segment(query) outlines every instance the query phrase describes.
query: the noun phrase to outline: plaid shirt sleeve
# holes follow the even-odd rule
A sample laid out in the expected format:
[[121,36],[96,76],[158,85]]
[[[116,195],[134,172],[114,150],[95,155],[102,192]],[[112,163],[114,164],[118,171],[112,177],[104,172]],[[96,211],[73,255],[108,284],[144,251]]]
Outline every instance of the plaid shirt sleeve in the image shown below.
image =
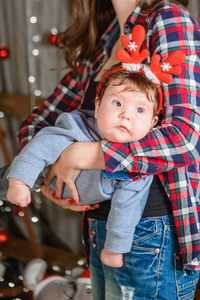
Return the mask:
[[66,75],[65,75],[56,88],[51,96],[46,99],[41,106],[34,109],[32,113],[22,124],[19,130],[18,137],[19,143],[21,149],[29,142],[38,131],[44,127],[49,125],[53,126],[58,116],[63,112],[69,112],[75,109],[80,107],[83,91],[83,85],[81,81],[81,75],[80,68],[77,68],[75,72],[70,72]]
[[162,114],[162,123],[151,131],[147,136],[138,142],[122,145],[103,140],[102,146],[105,157],[106,169],[110,172],[120,171],[139,172],[149,174],[154,174],[168,171],[172,169],[192,164],[199,159],[200,153],[200,138],[199,134],[200,120],[200,89],[199,85],[200,79],[200,67],[199,63],[200,57],[200,34],[197,22],[186,12],[175,5],[169,9],[161,9],[149,16],[145,46],[150,50],[151,54],[157,53],[161,55],[162,59],[166,58],[170,52],[179,49],[185,52],[187,56],[185,63],[181,65],[182,69],[182,73],[178,76],[174,76],[173,82],[169,85],[163,84],[163,90],[164,100]]

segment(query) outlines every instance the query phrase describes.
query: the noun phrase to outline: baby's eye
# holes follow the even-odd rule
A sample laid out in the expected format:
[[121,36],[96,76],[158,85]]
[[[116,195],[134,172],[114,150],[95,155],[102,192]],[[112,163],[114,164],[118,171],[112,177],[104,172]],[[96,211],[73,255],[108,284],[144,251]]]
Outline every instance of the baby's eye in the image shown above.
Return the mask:
[[113,105],[117,107],[117,106],[121,106],[121,103],[118,101],[113,101]]
[[143,113],[145,111],[143,109],[139,107],[139,108],[136,109],[138,113]]

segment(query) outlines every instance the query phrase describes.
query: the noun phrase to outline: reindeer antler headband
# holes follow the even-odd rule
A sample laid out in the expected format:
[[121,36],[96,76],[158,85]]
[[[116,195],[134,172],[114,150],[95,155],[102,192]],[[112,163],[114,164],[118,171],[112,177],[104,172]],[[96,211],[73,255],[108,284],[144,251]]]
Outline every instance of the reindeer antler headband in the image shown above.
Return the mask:
[[182,70],[180,66],[176,65],[185,62],[186,57],[185,53],[181,50],[177,50],[171,53],[164,61],[160,62],[161,58],[160,55],[156,54],[151,57],[151,62],[149,67],[147,64],[141,64],[145,59],[150,56],[150,52],[146,49],[139,51],[145,38],[145,29],[140,25],[136,25],[132,31],[132,43],[127,35],[122,36],[121,41],[126,50],[121,49],[116,52],[116,56],[122,63],[122,65],[114,68],[104,76],[101,80],[97,90],[97,94],[98,96],[101,89],[101,83],[106,79],[114,72],[121,70],[129,70],[135,72],[139,72],[144,74],[157,85],[158,91],[159,91],[160,99],[157,114],[160,110],[162,105],[162,91],[160,86],[161,82],[168,84],[172,82],[173,78],[171,74],[178,75],[180,74]]

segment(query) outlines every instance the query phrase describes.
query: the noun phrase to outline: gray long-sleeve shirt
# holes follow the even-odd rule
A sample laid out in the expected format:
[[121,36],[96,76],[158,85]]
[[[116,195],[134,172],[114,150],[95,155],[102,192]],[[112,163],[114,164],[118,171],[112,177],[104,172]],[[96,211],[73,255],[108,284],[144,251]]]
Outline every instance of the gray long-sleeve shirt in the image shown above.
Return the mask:
[[[105,179],[100,170],[83,170],[80,174],[76,181],[77,188],[79,193],[79,204],[92,204],[101,202],[112,198],[111,209],[108,217],[107,226],[107,234],[105,246],[109,251],[120,253],[125,253],[130,251],[135,228],[141,217],[145,206],[153,176],[149,176],[134,182],[126,176],[127,180],[111,179]],[[43,170],[43,176],[50,169],[47,167],[54,163],[60,155],[71,143],[78,142],[98,141],[103,138],[97,126],[93,111],[81,110],[77,110],[70,113],[64,113],[59,116],[56,122],[55,126],[48,126],[44,128],[30,141],[13,161],[8,177],[14,177],[24,182],[32,188],[37,180],[39,175]],[[71,197],[71,193],[65,184],[63,194],[63,198]],[[55,186],[56,178],[51,182],[51,186],[55,191]]]

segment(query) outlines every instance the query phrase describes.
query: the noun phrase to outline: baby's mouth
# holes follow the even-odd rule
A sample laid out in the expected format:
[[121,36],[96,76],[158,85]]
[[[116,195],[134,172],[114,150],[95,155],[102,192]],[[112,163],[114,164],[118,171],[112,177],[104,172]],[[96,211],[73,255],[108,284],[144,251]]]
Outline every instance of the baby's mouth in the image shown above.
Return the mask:
[[120,125],[119,128],[121,131],[127,132],[128,130],[126,126],[122,125]]

